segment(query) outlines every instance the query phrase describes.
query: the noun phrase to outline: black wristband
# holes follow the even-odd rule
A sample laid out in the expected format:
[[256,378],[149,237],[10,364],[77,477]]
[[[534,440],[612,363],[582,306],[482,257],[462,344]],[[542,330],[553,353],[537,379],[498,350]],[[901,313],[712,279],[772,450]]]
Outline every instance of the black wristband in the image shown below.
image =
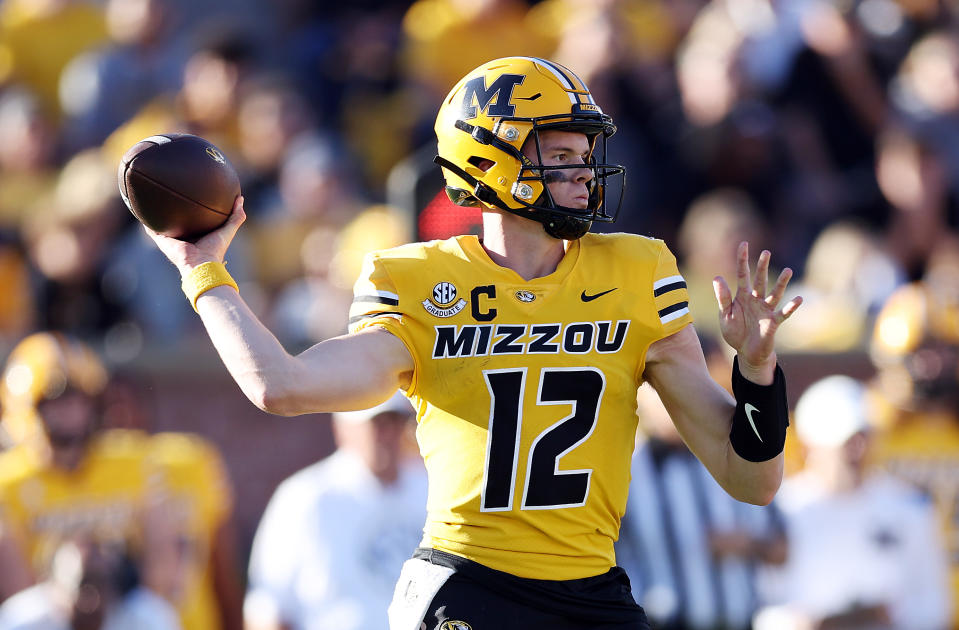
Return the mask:
[[784,375],[778,363],[775,369],[774,380],[771,385],[759,385],[748,380],[739,372],[738,357],[734,357],[732,373],[732,387],[736,402],[736,408],[732,418],[730,442],[737,455],[748,461],[761,462],[773,459],[783,451],[786,435],[786,430],[789,424],[787,399]]

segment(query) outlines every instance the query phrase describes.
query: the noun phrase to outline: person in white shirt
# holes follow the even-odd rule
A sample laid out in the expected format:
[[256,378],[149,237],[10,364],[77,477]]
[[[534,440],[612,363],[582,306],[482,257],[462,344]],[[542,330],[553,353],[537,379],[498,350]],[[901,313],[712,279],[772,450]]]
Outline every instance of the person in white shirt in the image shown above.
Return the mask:
[[279,485],[264,513],[254,538],[249,569],[249,585],[244,605],[244,617],[248,630],[384,630],[388,627],[387,610],[403,563],[410,557],[420,541],[426,514],[426,475],[423,463],[404,449],[404,438],[410,429],[414,409],[400,393],[370,410],[333,413],[333,428],[337,449],[332,455],[294,474]]
[[804,469],[784,482],[777,499],[785,517],[789,550],[786,565],[768,572],[763,583],[770,603],[755,616],[755,630],[943,630],[948,627],[951,607],[945,551],[939,536],[932,505],[917,489],[881,473],[864,474],[870,436],[868,395],[863,383],[849,377],[835,375],[816,382],[801,395],[795,410],[795,430],[807,454]]

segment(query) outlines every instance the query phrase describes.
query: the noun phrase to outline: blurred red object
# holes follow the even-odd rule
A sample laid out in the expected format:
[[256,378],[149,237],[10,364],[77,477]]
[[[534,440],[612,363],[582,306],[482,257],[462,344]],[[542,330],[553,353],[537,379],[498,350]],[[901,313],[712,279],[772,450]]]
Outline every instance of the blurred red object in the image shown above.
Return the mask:
[[418,239],[423,240],[444,239],[463,234],[481,234],[482,214],[479,208],[457,206],[450,201],[444,190],[440,190],[421,211],[418,218]]

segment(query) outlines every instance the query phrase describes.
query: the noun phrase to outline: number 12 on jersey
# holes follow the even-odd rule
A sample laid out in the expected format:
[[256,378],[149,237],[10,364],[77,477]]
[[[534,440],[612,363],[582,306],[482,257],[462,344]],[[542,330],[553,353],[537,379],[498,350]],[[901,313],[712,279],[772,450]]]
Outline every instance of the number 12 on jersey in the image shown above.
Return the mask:
[[[605,377],[599,369],[589,367],[563,368],[544,368],[540,370],[536,406],[557,405],[571,407],[571,412],[541,432],[532,442],[526,460],[526,472],[521,509],[528,510],[584,506],[589,493],[592,469],[559,470],[560,460],[588,439],[595,428],[605,387]],[[481,507],[482,512],[512,511],[522,431],[523,407],[528,367],[483,371],[490,397],[490,413]]]

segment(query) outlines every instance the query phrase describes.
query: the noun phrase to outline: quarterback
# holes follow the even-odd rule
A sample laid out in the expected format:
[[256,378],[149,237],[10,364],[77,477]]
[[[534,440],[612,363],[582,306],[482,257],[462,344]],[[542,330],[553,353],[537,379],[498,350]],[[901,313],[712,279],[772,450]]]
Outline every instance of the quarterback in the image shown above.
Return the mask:
[[614,221],[618,209],[607,198],[607,180],[623,176],[623,167],[606,163],[606,143],[616,128],[575,73],[546,59],[515,57],[487,62],[464,77],[446,97],[437,116],[438,157],[451,201],[483,210],[483,235],[408,245],[369,254],[354,290],[349,334],[320,343],[298,355],[290,355],[251,313],[222,264],[223,255],[245,216],[240,198],[225,226],[194,244],[150,234],[180,271],[185,289],[230,373],[250,400],[268,412],[284,415],[369,408],[401,388],[417,409],[417,439],[429,473],[428,516],[421,545],[404,567],[388,614],[392,630],[648,628],[644,613],[631,597],[628,579],[615,564],[613,547],[625,507],[636,424],[636,389],[645,380],[655,387],[688,445],[725,489],[738,500],[767,504],[780,486],[787,415],[784,379],[774,352],[774,331],[800,305],[800,298],[779,305],[792,272],[787,269],[768,287],[769,251],[762,251],[752,275],[746,242],[739,247],[736,292],[720,277],[714,283],[724,338],[737,353],[733,397],[710,378],[688,308],[686,286],[664,242],[631,234],[589,234],[592,221]]

